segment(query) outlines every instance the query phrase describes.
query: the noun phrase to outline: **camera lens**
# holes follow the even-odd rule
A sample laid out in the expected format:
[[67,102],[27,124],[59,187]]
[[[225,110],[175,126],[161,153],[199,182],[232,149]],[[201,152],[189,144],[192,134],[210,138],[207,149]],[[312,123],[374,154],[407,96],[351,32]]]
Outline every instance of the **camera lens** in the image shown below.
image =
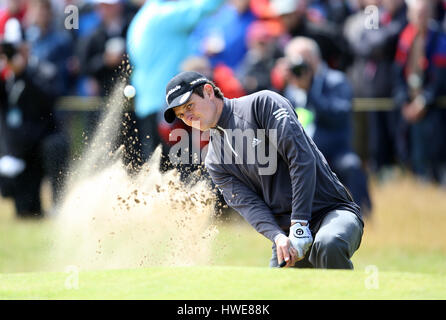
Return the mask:
[[1,42],[0,49],[1,53],[2,53],[6,56],[8,60],[12,58],[16,53],[16,50],[13,44],[5,42],[3,42],[2,44]]
[[298,64],[294,64],[291,68],[291,71],[295,76],[300,77],[306,73],[308,69],[308,65],[304,62],[302,60],[302,62]]

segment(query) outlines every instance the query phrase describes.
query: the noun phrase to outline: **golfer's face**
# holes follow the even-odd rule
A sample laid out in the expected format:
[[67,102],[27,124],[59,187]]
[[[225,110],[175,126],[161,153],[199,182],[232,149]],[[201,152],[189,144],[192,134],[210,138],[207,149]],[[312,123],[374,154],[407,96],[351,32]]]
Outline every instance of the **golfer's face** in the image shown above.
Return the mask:
[[202,131],[205,131],[212,127],[215,114],[215,106],[206,94],[204,98],[203,98],[196,94],[192,94],[188,102],[178,107],[174,108],[174,111],[177,117],[179,118],[187,125]]

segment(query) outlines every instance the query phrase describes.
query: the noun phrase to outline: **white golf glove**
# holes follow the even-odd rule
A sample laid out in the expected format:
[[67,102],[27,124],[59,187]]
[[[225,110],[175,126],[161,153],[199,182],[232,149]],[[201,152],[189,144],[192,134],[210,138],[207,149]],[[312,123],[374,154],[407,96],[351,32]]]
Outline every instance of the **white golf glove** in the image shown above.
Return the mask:
[[300,220],[293,224],[290,228],[289,238],[292,246],[296,249],[298,256],[299,260],[303,259],[306,253],[310,247],[313,241],[313,239],[309,225],[307,221]]

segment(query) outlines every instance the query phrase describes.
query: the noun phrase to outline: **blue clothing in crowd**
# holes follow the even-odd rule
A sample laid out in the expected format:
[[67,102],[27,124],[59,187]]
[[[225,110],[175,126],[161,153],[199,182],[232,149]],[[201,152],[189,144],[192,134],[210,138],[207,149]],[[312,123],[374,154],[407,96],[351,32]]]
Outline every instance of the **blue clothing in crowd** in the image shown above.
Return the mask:
[[68,89],[68,78],[67,59],[71,56],[73,48],[70,36],[66,33],[62,31],[59,31],[55,28],[50,27],[50,29],[44,33],[42,33],[40,28],[36,26],[32,26],[26,30],[26,38],[30,45],[30,52],[31,56],[51,63],[57,68],[58,72],[57,76],[59,80],[58,82],[57,95],[66,94]]
[[129,28],[127,36],[127,46],[130,59],[134,69],[132,76],[132,83],[136,90],[135,103],[135,112],[138,118],[142,118],[159,111],[165,105],[165,88],[167,83],[179,70],[182,61],[191,54],[189,39],[190,34],[203,17],[213,12],[222,4],[223,0],[209,0],[177,1],[173,2],[160,0],[147,0],[134,18]]
[[323,64],[320,70],[316,73],[310,90],[308,96],[307,106],[315,112],[315,119],[316,129],[313,139],[321,150],[323,150],[325,156],[330,158],[340,153],[350,151],[351,147],[352,125],[351,119],[352,111],[352,101],[353,95],[351,87],[345,76],[342,72],[329,68]]
[[202,44],[207,37],[220,36],[224,42],[224,47],[222,51],[209,57],[212,66],[214,67],[219,63],[223,63],[234,70],[238,67],[247,52],[246,37],[248,26],[257,19],[250,9],[240,14],[237,9],[231,4],[225,4],[218,12],[202,21],[191,36],[192,41],[195,46],[195,52],[200,55],[205,55]]

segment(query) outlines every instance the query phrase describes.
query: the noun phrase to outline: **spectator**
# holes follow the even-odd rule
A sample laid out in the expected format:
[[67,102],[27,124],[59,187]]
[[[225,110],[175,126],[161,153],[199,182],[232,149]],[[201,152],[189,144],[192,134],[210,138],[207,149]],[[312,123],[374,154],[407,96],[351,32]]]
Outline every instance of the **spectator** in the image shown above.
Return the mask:
[[256,18],[252,12],[249,5],[250,0],[231,0],[224,5],[213,15],[200,22],[192,35],[192,42],[197,45],[196,51],[197,55],[205,55],[209,57],[212,67],[214,67],[218,64],[224,64],[235,71],[239,66],[246,53],[247,49],[244,39],[248,28]]
[[[87,91],[87,95],[100,96],[104,97],[109,95],[115,84],[120,80],[128,76],[127,68],[129,67],[126,55],[126,39],[128,27],[133,16],[133,12],[132,8],[127,6],[123,0],[94,0],[95,10],[101,20],[99,27],[94,31],[88,35],[79,39],[78,44],[79,59],[81,68],[81,74],[88,77],[82,80],[83,86]],[[121,145],[124,145],[123,160],[124,164],[129,167],[129,172],[138,168],[141,161],[138,158],[138,151],[132,141],[136,136],[134,122],[135,117],[132,112],[123,112],[122,117],[121,126],[117,140],[113,148],[117,148]],[[88,114],[83,120],[85,124],[87,135],[95,129],[98,121],[100,112],[94,111]]]
[[5,34],[5,26],[8,20],[12,18],[17,19],[21,24],[26,14],[27,6],[25,0],[6,0],[6,4],[5,8],[0,9],[0,38],[4,38]]
[[59,94],[68,94],[68,89],[69,75],[68,62],[73,52],[72,40],[68,33],[57,29],[54,18],[52,8],[51,0],[31,0],[28,10],[29,20],[30,25],[26,29],[26,39],[30,46],[30,54],[32,57],[50,62],[56,66],[58,73],[57,75],[61,84],[62,90]]
[[246,37],[246,41],[248,48],[248,50],[242,62],[238,72],[238,76],[248,94],[258,91],[272,88],[271,78],[270,74],[273,69],[276,59],[280,54],[276,49],[274,45],[274,34],[269,30],[267,22],[261,21],[256,21],[250,25]]
[[[355,97],[379,98],[391,96],[393,84],[392,79],[388,74],[392,67],[399,35],[407,23],[405,0],[369,0],[360,2],[361,6],[359,11],[347,19],[344,29],[344,33],[354,57],[354,61],[348,71],[349,78],[352,84]],[[367,114],[368,119],[368,145],[371,168],[381,176],[387,171],[387,167],[395,163],[397,156],[395,141],[396,134],[395,127],[399,114],[394,111],[372,111]],[[382,6],[379,12],[379,29],[368,29],[364,27],[366,16],[363,11],[367,6],[372,5],[378,6],[381,2]]]
[[[287,85],[284,94],[296,108],[300,120],[318,147],[325,156],[332,169],[339,177],[341,181],[350,191],[356,203],[361,206],[363,213],[367,213],[371,208],[371,204],[368,191],[366,175],[363,171],[360,158],[354,153],[351,146],[352,132],[351,120],[352,104],[352,90],[343,72],[331,69],[321,60],[319,48],[315,41],[304,37],[297,37],[290,41],[285,50],[285,62],[288,66]],[[314,114],[313,131],[305,121],[305,116]]]
[[317,24],[308,20],[307,15],[307,0],[271,0],[272,8],[280,18],[286,30],[285,35],[278,39],[278,46],[283,49],[288,41],[292,38],[298,36],[303,36],[308,37],[316,41],[321,50],[322,58],[333,68],[344,70],[349,62],[350,56],[341,31],[337,25],[327,20],[324,24]]
[[307,12],[308,19],[313,22],[317,24],[321,24],[325,23],[329,21],[333,23],[339,27],[342,27],[346,19],[351,13],[351,9],[347,1],[343,0],[313,0],[315,1],[310,1]]
[[[81,68],[81,63],[80,58],[84,59],[86,42],[98,28],[100,28],[102,18],[95,2],[91,1],[73,0],[65,0],[65,5],[74,4],[78,9],[79,18],[78,22],[79,24],[77,29],[68,30],[73,40],[72,40],[75,45],[74,51],[74,55],[70,61],[69,65],[70,71],[73,75],[74,89],[76,95],[85,96],[98,95],[97,84],[89,74],[85,74],[85,68]],[[64,13],[63,19],[67,18]],[[66,21],[62,21],[63,25]]]
[[137,125],[142,145],[141,156],[143,160],[147,160],[161,141],[157,129],[157,114],[165,106],[165,87],[170,78],[177,73],[183,60],[191,54],[189,39],[194,28],[203,18],[212,13],[222,4],[223,0],[166,1],[158,0],[148,0],[137,13],[129,28],[127,43],[131,62],[134,67],[132,75],[132,83],[136,89],[135,104],[135,112],[137,119]]
[[118,77],[117,69],[125,59],[126,47],[125,39],[128,27],[131,20],[132,16],[127,16],[122,0],[95,0],[97,10],[101,19],[101,23],[97,30],[80,43],[81,48],[79,50],[80,54],[81,72],[90,77],[91,95],[97,95],[104,96],[109,93]]
[[[80,1],[80,3],[75,4],[79,9],[79,28],[75,30],[75,35],[76,39],[81,39],[90,36],[96,29],[100,27],[101,23],[101,18],[99,10],[96,10],[96,3],[93,1],[84,2],[86,1]],[[71,0],[65,0],[68,2]]]
[[446,9],[446,2],[443,0],[433,0],[433,19],[434,19],[440,24],[444,21],[445,17]]
[[395,60],[395,82],[394,99],[403,117],[402,126],[399,130],[399,144],[404,152],[408,155],[411,167],[416,175],[429,181],[445,182],[445,175],[444,171],[445,161],[444,153],[446,148],[445,142],[445,112],[438,107],[436,99],[439,95],[445,95],[446,73],[446,37],[439,26],[433,19],[433,7],[431,1],[419,0],[409,0],[408,5],[408,24],[400,35]]
[[55,87],[57,87],[56,68],[50,62],[33,59],[29,59],[27,46],[24,42],[2,43],[2,62],[6,64],[8,71],[8,78],[0,83],[1,91],[0,104],[0,188],[3,196],[13,198],[17,216],[22,217],[43,216],[40,198],[40,188],[43,177],[48,175],[52,187],[54,204],[56,204],[62,190],[63,178],[62,174],[68,154],[68,147],[65,137],[54,116]]

